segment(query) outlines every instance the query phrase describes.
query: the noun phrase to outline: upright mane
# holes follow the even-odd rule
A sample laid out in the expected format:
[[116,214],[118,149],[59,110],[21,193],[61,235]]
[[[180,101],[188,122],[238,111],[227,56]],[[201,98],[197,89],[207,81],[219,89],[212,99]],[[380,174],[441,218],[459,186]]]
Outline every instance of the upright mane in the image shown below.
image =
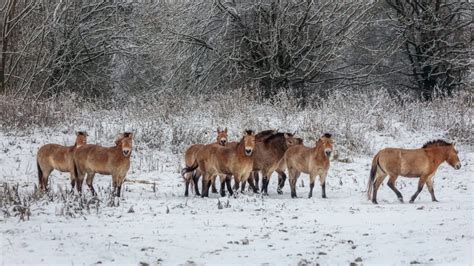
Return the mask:
[[427,148],[437,146],[448,146],[453,144],[449,143],[444,140],[440,139],[437,140],[434,140],[426,142],[422,147],[423,148]]
[[[277,132],[279,133],[273,134],[273,135],[269,137],[264,140],[265,143],[268,143],[276,139],[284,140],[285,139],[284,135],[286,134],[281,132]],[[288,135],[292,137],[293,137],[293,133],[286,133]]]

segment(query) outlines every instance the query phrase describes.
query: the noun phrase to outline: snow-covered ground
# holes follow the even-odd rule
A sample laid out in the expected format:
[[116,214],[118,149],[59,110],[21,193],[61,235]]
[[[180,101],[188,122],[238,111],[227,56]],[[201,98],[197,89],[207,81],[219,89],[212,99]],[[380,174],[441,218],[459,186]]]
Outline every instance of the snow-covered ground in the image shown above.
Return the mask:
[[[458,146],[462,169],[455,170],[446,164],[441,165],[435,177],[435,191],[440,202],[433,203],[426,188],[419,196],[414,204],[400,204],[394,193],[385,185],[378,191],[379,205],[374,205],[367,201],[365,192],[371,158],[367,156],[349,158],[351,162],[333,161],[329,173],[327,191],[328,199],[322,199],[318,185],[312,199],[306,198],[309,188],[307,175],[301,175],[297,189],[299,199],[290,199],[288,184],[284,190],[284,195],[276,195],[276,175],[272,178],[268,197],[247,193],[238,197],[220,198],[214,193],[210,198],[184,197],[184,186],[178,172],[181,157],[169,153],[142,151],[135,151],[129,179],[148,181],[148,185],[131,181],[125,185],[125,192],[116,207],[108,206],[107,191],[111,181],[110,176],[96,176],[95,183],[100,189],[98,206],[95,202],[90,209],[67,209],[66,206],[75,206],[71,196],[66,202],[60,199],[31,201],[29,220],[20,221],[18,217],[0,215],[1,249],[0,265],[21,264],[130,264],[135,265],[141,262],[151,264],[284,264],[313,263],[346,265],[352,262],[364,264],[473,264],[473,206],[474,152],[471,146]],[[73,142],[73,136],[58,133],[52,136],[37,134],[32,137],[22,137],[0,134],[0,183],[11,186],[19,184],[20,195],[31,193],[37,180],[35,153],[41,144],[52,142],[64,144]],[[389,136],[372,135],[374,150],[388,146],[419,147],[426,141],[437,136],[401,132],[396,140]],[[415,191],[417,180],[399,178],[397,185],[407,200]],[[68,174],[53,172],[52,187],[58,193],[60,187],[70,188]],[[92,199],[88,191],[85,199]],[[15,213],[10,206],[10,214]]]

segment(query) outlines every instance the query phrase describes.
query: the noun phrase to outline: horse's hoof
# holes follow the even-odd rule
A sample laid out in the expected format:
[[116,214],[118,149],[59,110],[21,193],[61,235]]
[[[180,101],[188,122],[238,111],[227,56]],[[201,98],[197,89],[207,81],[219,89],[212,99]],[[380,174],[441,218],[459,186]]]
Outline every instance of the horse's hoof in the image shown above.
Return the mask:
[[434,200],[432,201],[434,202],[440,202],[436,199]]
[[414,200],[410,200],[409,203],[412,203],[410,204],[414,203]]
[[373,205],[374,204],[378,204],[379,203],[375,200],[372,200]]
[[323,195],[322,198],[327,199],[327,196],[325,195]]
[[403,198],[398,198],[400,202],[400,203],[404,203],[404,202]]

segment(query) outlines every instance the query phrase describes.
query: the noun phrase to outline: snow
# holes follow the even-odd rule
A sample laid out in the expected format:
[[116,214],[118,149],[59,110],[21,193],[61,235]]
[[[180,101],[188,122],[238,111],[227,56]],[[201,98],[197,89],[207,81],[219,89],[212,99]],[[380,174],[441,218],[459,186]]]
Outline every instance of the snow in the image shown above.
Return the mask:
[[[95,184],[99,189],[99,206],[76,212],[74,217],[64,214],[66,203],[59,199],[51,201],[45,198],[31,203],[31,217],[23,222],[16,216],[0,217],[1,247],[0,265],[23,264],[137,264],[141,262],[152,264],[295,264],[300,263],[343,264],[354,262],[366,264],[473,264],[473,178],[474,152],[471,146],[458,146],[462,169],[455,170],[445,163],[439,169],[435,177],[435,192],[440,203],[433,203],[427,190],[422,191],[414,204],[400,204],[395,195],[385,184],[378,192],[379,205],[373,205],[366,198],[365,192],[371,158],[366,156],[350,158],[350,162],[333,161],[329,172],[327,190],[328,199],[322,199],[320,187],[316,185],[313,198],[308,199],[308,176],[303,174],[298,181],[298,199],[290,199],[288,183],[282,196],[276,193],[276,176],[272,176],[268,198],[248,192],[237,197],[221,197],[212,193],[210,198],[184,197],[184,185],[178,173],[181,157],[170,152],[138,151],[134,153],[129,179],[147,181],[148,184],[129,182],[124,186],[125,192],[116,207],[107,206],[111,177],[96,175]],[[37,182],[35,155],[39,145],[50,142],[65,144],[73,142],[73,136],[60,133],[49,135],[37,133],[30,137],[0,134],[0,183],[20,186],[20,193],[30,193]],[[406,133],[401,129],[394,137],[375,133],[367,135],[373,139],[374,152],[383,147],[418,147],[437,135]],[[416,191],[416,179],[399,178],[397,185],[406,200]],[[51,178],[53,190],[58,193],[60,187],[70,189],[68,174],[55,172]],[[67,203],[75,205],[71,195]],[[92,199],[87,191],[84,198]]]

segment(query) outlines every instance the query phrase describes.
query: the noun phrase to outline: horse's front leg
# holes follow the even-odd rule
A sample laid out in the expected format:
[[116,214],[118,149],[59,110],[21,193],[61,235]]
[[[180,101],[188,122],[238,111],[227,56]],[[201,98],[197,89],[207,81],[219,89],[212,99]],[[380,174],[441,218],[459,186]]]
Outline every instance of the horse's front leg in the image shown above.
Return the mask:
[[326,182],[327,172],[323,172],[325,173],[320,174],[320,181],[322,192],[322,198],[327,198],[326,193]]
[[409,202],[409,203],[413,203],[414,201],[422,190],[427,178],[426,176],[421,176],[418,183],[418,187],[416,192],[415,193],[411,198]]
[[426,180],[426,184],[429,192],[430,192],[431,196],[433,202],[438,202],[438,201],[435,196],[434,191],[433,182],[433,178],[432,180],[433,175],[432,175]]

